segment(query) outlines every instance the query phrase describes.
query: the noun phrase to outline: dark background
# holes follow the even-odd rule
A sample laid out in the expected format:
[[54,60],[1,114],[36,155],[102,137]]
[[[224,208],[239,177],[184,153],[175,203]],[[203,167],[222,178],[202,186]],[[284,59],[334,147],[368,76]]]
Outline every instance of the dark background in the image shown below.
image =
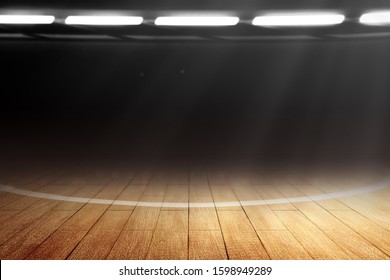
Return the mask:
[[[2,162],[58,162],[75,161],[114,162],[119,161],[140,162],[157,161],[163,164],[175,161],[245,165],[265,164],[296,165],[335,164],[366,164],[383,165],[388,163],[390,136],[390,39],[331,41],[325,40],[320,41],[246,42],[164,42],[160,43],[118,42],[20,41],[0,40],[0,157]],[[215,10],[222,9],[232,10],[326,8],[342,8],[348,14],[388,6],[388,1],[149,1],[46,1],[4,0],[1,8],[60,8],[164,10]]]
[[95,160],[170,160],[240,162],[314,163],[322,160],[385,163],[389,154],[390,132],[389,124],[390,86],[390,41],[382,40],[360,41],[256,43],[160,43],[30,42],[4,41],[0,42],[1,64],[1,158],[9,160],[32,158],[42,160],[90,159]]
[[389,8],[390,4],[387,0],[373,0],[369,1],[365,0],[297,0],[293,1],[287,0],[243,0],[239,1],[235,0],[199,0],[197,1],[189,0],[109,0],[56,0],[2,0],[1,6],[5,8],[47,8],[84,9],[121,9],[144,10],[243,10],[254,11],[252,10],[281,9],[343,9],[350,12],[364,9],[374,9],[386,7]]

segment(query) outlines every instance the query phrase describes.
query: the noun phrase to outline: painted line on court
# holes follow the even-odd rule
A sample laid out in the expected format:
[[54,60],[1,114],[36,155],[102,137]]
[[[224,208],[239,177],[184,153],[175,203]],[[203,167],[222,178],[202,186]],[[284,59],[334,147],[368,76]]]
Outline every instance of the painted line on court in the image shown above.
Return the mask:
[[317,201],[354,196],[374,192],[386,188],[390,186],[390,177],[389,177],[380,182],[369,186],[345,191],[331,193],[318,195],[298,197],[285,198],[261,200],[255,200],[231,202],[201,203],[186,203],[164,202],[147,202],[137,201],[115,200],[88,198],[65,196],[46,193],[30,191],[6,185],[0,184],[0,190],[5,192],[22,195],[30,197],[69,202],[100,204],[111,205],[130,206],[153,207],[189,208],[216,207],[231,207],[265,205],[289,203],[300,202]]

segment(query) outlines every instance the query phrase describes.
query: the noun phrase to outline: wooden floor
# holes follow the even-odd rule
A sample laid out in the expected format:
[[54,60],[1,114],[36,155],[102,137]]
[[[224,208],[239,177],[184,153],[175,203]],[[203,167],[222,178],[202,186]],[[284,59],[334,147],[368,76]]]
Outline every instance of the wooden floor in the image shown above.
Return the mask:
[[390,187],[367,194],[327,200],[237,207],[231,206],[170,208],[163,206],[163,202],[195,203],[200,202],[211,203],[298,197],[343,191],[372,184],[384,178],[365,178],[351,177],[347,180],[325,176],[277,176],[259,173],[246,174],[217,171],[190,171],[160,172],[144,170],[136,171],[121,170],[117,172],[78,174],[35,174],[20,176],[3,174],[0,183],[30,191],[67,196],[114,200],[144,201],[160,203],[159,207],[131,206],[65,201],[26,196],[5,192],[0,192],[0,259],[303,259],[390,259]]

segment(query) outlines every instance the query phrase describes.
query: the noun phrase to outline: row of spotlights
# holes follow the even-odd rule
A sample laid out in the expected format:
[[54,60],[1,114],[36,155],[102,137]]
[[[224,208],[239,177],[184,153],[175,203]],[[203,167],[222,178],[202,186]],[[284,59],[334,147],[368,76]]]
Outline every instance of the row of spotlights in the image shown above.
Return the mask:
[[[258,16],[253,19],[252,24],[258,26],[282,27],[295,26],[324,26],[342,24],[345,20],[344,14],[330,13],[312,13],[275,13]],[[155,25],[164,26],[233,26],[239,23],[240,19],[238,17],[220,16],[172,16],[168,17],[159,17],[154,21]],[[144,18],[135,16],[68,16],[65,20],[65,24],[72,25],[102,25],[106,26],[114,25],[118,26],[127,25],[142,25]],[[0,24],[51,24],[55,22],[55,17],[51,15],[0,15]],[[359,22],[366,25],[390,25],[390,11],[383,11],[381,12],[372,12],[361,15]]]

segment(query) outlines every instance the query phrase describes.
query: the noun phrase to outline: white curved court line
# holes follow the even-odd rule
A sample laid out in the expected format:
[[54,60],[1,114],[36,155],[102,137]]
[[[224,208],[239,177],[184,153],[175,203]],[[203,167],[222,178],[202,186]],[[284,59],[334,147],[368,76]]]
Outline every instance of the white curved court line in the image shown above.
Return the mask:
[[201,203],[186,203],[164,202],[148,202],[136,201],[114,200],[87,198],[68,196],[57,195],[46,193],[29,191],[1,184],[0,185],[0,190],[5,192],[17,194],[26,196],[60,201],[85,203],[113,205],[128,206],[155,207],[187,208],[218,207],[252,206],[300,202],[317,201],[354,196],[374,192],[386,188],[390,186],[390,177],[389,177],[380,182],[369,186],[345,191],[331,193],[318,195],[298,197],[273,199],[261,200],[255,200],[231,202]]

